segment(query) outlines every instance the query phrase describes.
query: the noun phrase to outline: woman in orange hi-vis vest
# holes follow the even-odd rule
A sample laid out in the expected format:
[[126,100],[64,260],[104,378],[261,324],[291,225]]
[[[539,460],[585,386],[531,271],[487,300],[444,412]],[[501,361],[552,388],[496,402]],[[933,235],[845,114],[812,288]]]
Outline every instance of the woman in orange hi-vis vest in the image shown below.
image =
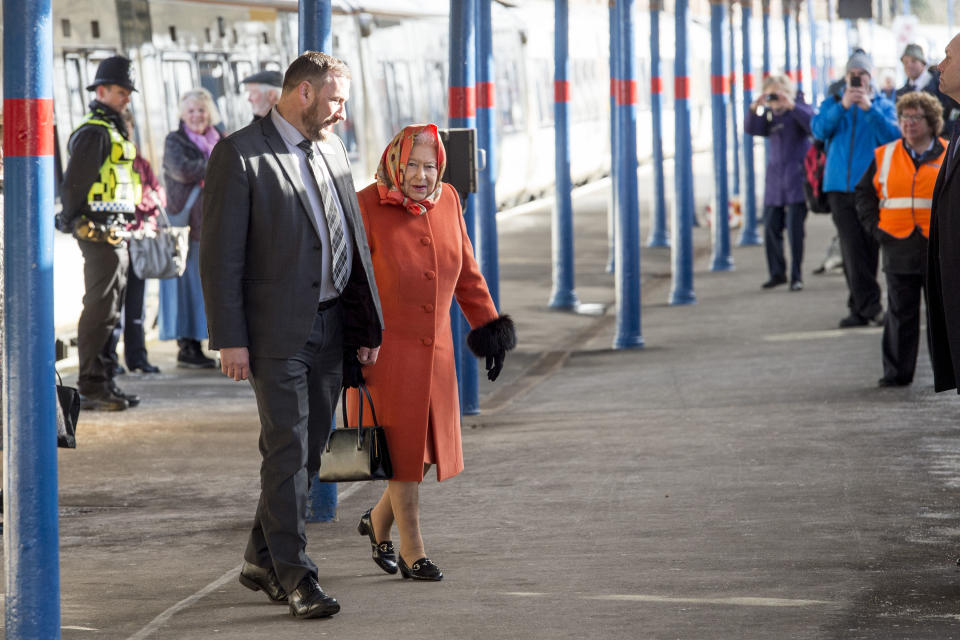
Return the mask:
[[900,98],[896,105],[898,121],[903,138],[877,148],[873,162],[856,187],[856,207],[861,224],[879,241],[882,251],[882,263],[887,282],[888,310],[885,318],[882,345],[883,375],[879,380],[880,387],[905,386],[913,381],[919,344],[921,296],[926,287],[927,248],[933,191],[940,167],[945,158],[947,142],[935,135],[943,126],[941,105],[933,95],[922,92],[911,92]]

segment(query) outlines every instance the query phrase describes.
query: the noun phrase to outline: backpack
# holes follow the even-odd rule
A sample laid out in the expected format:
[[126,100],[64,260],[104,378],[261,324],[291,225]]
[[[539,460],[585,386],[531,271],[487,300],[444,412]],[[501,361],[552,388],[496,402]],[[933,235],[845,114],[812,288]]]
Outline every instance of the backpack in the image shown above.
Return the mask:
[[814,213],[830,213],[828,202],[826,194],[822,191],[824,171],[826,160],[826,155],[823,142],[819,140],[814,140],[804,157],[804,176],[803,189],[808,210]]

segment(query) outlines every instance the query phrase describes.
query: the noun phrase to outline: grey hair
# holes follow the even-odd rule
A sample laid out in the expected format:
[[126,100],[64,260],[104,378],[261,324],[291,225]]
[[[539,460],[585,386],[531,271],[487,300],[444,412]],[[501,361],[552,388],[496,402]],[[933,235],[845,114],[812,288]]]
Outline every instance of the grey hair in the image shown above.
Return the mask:
[[190,100],[197,100],[203,103],[208,114],[210,126],[215,126],[221,122],[220,114],[212,95],[208,90],[202,87],[197,87],[184,92],[179,99],[178,110],[180,118],[183,119],[185,112],[186,103]]

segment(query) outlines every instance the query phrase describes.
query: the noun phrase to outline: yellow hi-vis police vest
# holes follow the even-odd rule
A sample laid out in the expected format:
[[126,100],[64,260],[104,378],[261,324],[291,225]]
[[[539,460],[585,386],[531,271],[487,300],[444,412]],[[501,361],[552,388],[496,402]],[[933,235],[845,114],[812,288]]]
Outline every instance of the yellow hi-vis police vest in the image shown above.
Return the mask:
[[125,139],[111,122],[97,118],[94,114],[90,112],[76,129],[86,125],[97,125],[105,127],[109,133],[111,144],[110,153],[101,166],[98,180],[93,183],[87,195],[87,204],[90,212],[105,213],[120,213],[133,214],[141,200],[142,190],[139,174],[133,169],[132,163],[136,156],[136,148],[133,143]]
[[[944,160],[945,150],[937,157],[928,159],[917,168],[901,139],[877,148],[875,152],[877,171],[874,177],[874,186],[880,199],[879,228],[891,236],[901,239],[909,237],[918,226],[924,236],[928,238],[934,187],[940,167]],[[941,139],[941,144],[946,148],[946,142]]]

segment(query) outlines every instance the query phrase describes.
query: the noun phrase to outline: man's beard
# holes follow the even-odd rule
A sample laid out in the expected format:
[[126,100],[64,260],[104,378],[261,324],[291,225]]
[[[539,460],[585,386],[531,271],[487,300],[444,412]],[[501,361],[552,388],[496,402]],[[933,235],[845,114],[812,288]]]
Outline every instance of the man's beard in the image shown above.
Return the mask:
[[326,139],[328,133],[324,129],[336,123],[336,118],[332,115],[324,120],[319,117],[320,104],[320,100],[318,99],[304,111],[302,121],[305,129],[312,141],[322,141]]

